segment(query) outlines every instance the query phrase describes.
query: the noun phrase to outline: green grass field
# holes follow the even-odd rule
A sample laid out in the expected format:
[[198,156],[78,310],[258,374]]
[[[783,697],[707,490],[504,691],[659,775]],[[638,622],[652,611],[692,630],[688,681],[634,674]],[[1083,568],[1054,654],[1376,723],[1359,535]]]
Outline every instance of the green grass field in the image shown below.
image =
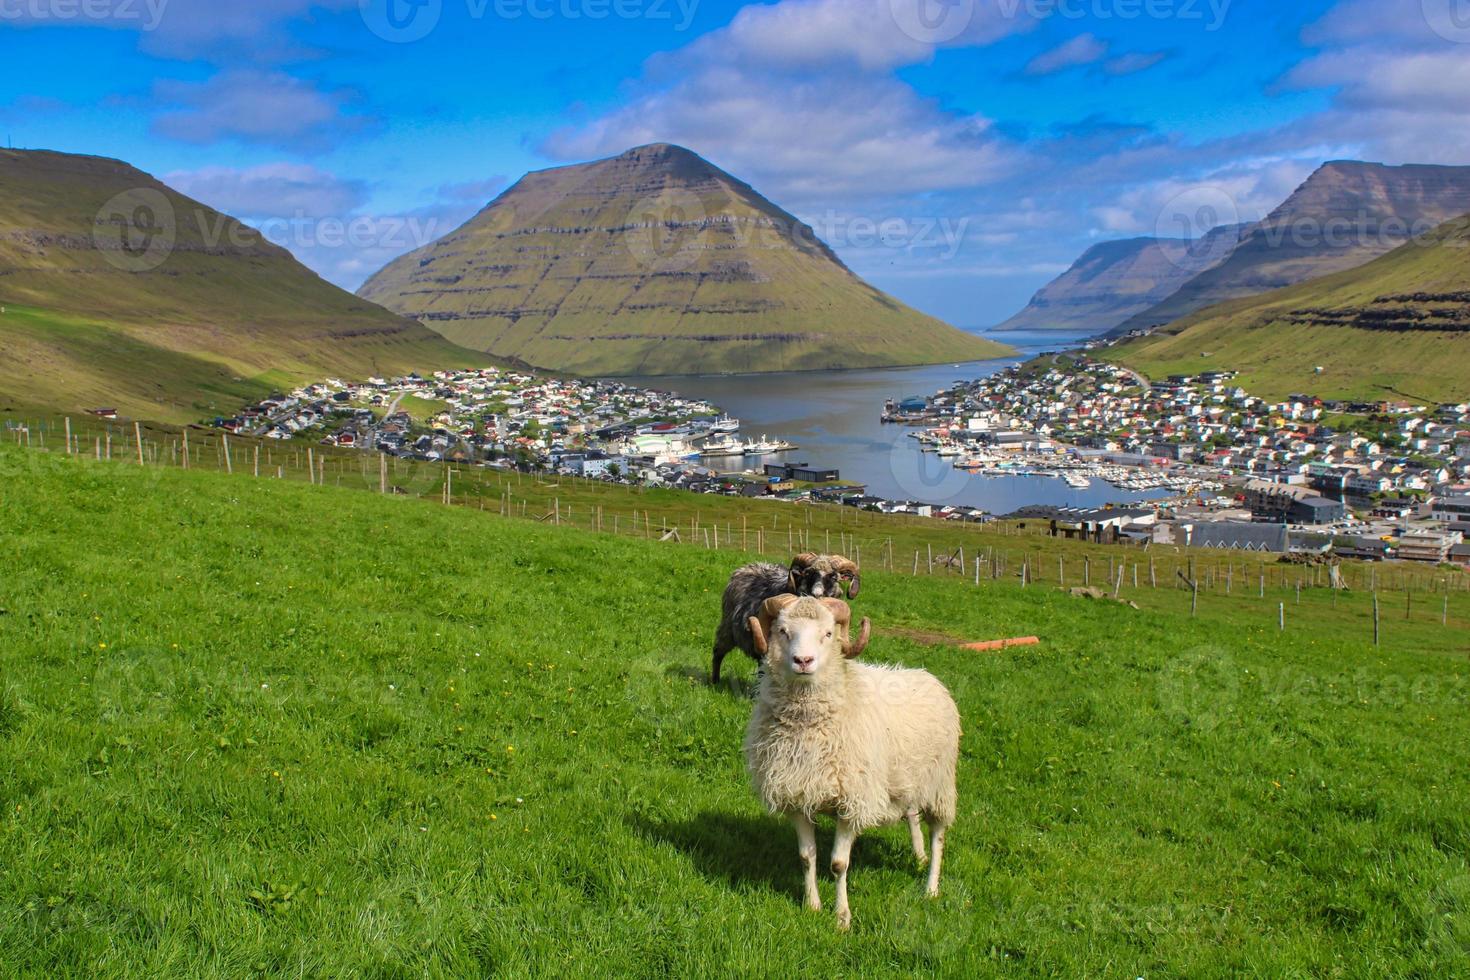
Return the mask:
[[[1328,628],[1329,597],[1311,589],[1282,634],[1257,600],[1219,596],[1192,622],[1180,593],[1159,592],[1159,609],[1084,602],[1052,588],[869,572],[858,607],[880,627],[868,659],[926,666],[953,688],[965,718],[959,822],[950,837],[944,898],[927,903],[898,828],[863,837],[854,856],[852,934],[801,908],[793,831],[759,809],[745,783],[738,747],[749,712],[746,663],[721,690],[704,683],[719,591],[739,555],[507,519],[473,510],[296,482],[91,462],[0,445],[0,974],[7,976],[213,976],[836,975],[1451,976],[1470,968],[1467,598],[1453,595],[1449,627],[1423,615],[1397,625],[1377,651],[1357,632]],[[1037,634],[1043,645],[999,654],[970,654],[940,641]]]

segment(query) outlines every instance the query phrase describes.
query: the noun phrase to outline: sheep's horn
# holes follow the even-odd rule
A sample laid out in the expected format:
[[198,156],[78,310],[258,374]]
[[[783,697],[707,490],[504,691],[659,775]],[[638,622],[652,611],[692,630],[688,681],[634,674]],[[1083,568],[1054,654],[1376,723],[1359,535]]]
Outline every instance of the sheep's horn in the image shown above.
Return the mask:
[[849,659],[857,658],[865,651],[871,638],[871,621],[865,617],[861,622],[859,635],[857,639],[844,645],[844,655]]
[[788,590],[794,594],[799,593],[799,582],[798,577],[799,573],[812,566],[817,560],[818,556],[811,553],[802,553],[792,560],[788,577]]
[[761,607],[761,614],[762,618],[768,617],[773,620],[779,616],[787,607],[800,600],[797,595],[783,595],[767,599]]
[[766,600],[762,605],[757,617],[752,617],[750,621],[751,633],[758,652],[764,657],[768,651],[770,632],[775,621],[786,608],[799,600],[796,595],[783,595]]
[[833,598],[826,598],[819,600],[832,616],[838,625],[845,627],[850,625],[852,614],[851,609],[848,604],[839,599]]
[[748,624],[756,651],[763,656],[768,652],[768,641],[760,617],[750,617]]
[[833,563],[840,577],[848,581],[847,594],[849,599],[857,598],[861,587],[859,566],[854,562],[844,557],[836,556]]

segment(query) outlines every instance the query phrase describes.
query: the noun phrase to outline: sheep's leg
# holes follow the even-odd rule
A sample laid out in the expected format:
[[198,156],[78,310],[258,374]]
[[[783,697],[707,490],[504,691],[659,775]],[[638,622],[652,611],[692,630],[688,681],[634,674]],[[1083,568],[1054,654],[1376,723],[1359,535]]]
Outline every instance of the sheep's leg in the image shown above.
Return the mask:
[[927,896],[936,899],[939,895],[939,887],[943,852],[946,830],[945,826],[936,822],[930,822],[932,861],[930,865],[927,886]]
[[725,656],[728,651],[722,651],[717,647],[714,651],[712,660],[711,679],[712,684],[720,684],[721,665]]
[[910,810],[906,815],[910,828],[913,851],[921,868],[928,864],[928,857],[926,853],[924,839],[920,823],[920,813],[916,810]]
[[800,854],[804,865],[805,899],[806,906],[813,911],[821,911],[821,899],[818,891],[816,871],[817,849],[814,822],[804,814],[795,814],[791,818],[796,830]]
[[851,851],[858,834],[847,821],[839,819],[832,857],[832,870],[837,879],[836,906],[837,923],[840,930],[849,930],[851,923],[851,915],[848,900],[847,883]]

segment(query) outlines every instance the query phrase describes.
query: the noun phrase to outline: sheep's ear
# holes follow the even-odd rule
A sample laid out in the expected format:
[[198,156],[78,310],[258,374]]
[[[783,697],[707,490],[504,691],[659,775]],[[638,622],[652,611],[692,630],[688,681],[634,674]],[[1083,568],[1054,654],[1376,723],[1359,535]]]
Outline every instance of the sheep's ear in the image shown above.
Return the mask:
[[857,658],[866,650],[871,638],[871,621],[865,617],[862,621],[858,637],[844,645],[844,656],[849,659]]
[[763,657],[768,653],[768,642],[766,630],[766,626],[759,617],[751,617],[748,622],[748,626],[752,635],[754,645],[758,653]]

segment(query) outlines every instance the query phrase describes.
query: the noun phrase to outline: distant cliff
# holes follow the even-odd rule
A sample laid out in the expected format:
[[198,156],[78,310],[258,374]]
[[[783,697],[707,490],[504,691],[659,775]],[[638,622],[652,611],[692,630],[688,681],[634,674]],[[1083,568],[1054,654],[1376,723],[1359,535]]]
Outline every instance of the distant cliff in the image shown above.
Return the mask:
[[1244,226],[1219,227],[1198,241],[1146,238],[1107,242],[1091,247],[1068,271],[1037,293],[1026,308],[996,329],[1003,330],[1049,330],[1097,334],[1105,333],[1171,296],[1193,277],[1227,259],[1238,243]]
[[1164,301],[1130,318],[1120,330],[1159,326],[1218,303],[1256,295],[1360,266],[1455,218],[1470,213],[1470,167],[1418,165],[1390,166],[1373,163],[1338,161],[1323,165],[1284,203],[1250,231],[1225,261],[1199,274]]

